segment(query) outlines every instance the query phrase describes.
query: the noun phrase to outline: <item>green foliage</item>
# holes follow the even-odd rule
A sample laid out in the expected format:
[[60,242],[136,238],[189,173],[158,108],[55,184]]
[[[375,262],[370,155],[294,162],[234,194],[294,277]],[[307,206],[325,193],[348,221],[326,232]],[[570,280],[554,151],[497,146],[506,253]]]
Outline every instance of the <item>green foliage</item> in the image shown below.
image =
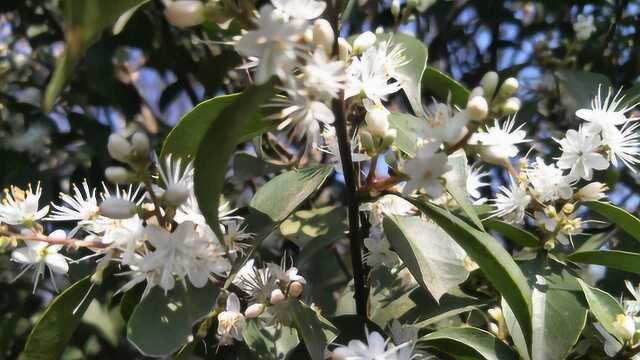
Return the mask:
[[303,303],[292,298],[288,303],[288,310],[292,319],[293,324],[297,330],[300,337],[307,349],[309,354],[313,360],[324,360],[324,355],[325,347],[334,340],[337,335],[337,329],[327,320]]
[[451,104],[462,108],[466,107],[467,99],[468,101],[469,92],[463,85],[453,79],[448,75],[433,67],[427,67],[424,72],[423,76],[422,85],[424,89],[438,97],[441,101],[445,101],[450,98],[451,100]]
[[128,322],[127,329],[127,338],[140,352],[148,356],[160,357],[167,356],[179,349],[181,345],[187,341],[188,337],[192,335],[192,327],[197,320],[201,319],[214,309],[219,290],[215,285],[209,284],[202,288],[196,288],[190,285],[176,284],[175,288],[167,293],[157,287],[141,300],[134,310]]
[[84,314],[95,295],[95,291],[92,287],[91,276],[88,276],[69,287],[54,299],[36,323],[29,336],[22,355],[27,359],[41,360],[56,359],[60,357],[81,321]]
[[614,326],[614,322],[616,321],[616,316],[625,312],[617,301],[609,294],[599,289],[590,286],[578,278],[578,281],[584,293],[584,295],[588,303],[590,311],[593,315],[608,332],[622,342],[622,338]]
[[460,358],[468,358],[468,359],[480,357],[487,360],[495,360],[516,359],[515,355],[509,347],[490,333],[483,330],[471,327],[464,328],[446,328],[429,334],[421,338],[420,342],[428,346],[433,346],[444,352]]
[[627,211],[612,204],[607,202],[597,201],[592,202],[586,202],[585,205],[591,210],[601,215],[618,226],[618,227],[637,240],[640,240],[640,219],[631,214]]

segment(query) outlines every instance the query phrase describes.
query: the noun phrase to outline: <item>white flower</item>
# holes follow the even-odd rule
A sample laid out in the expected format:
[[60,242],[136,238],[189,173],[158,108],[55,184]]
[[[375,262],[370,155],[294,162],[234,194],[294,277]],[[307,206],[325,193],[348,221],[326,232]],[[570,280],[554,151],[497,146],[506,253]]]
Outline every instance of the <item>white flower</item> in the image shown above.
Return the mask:
[[326,3],[324,1],[310,0],[273,0],[271,1],[274,7],[291,17],[307,20],[311,20],[320,16],[324,11],[326,7]]
[[576,34],[576,38],[583,41],[588,39],[591,37],[592,33],[596,31],[596,27],[592,24],[594,19],[592,15],[586,16],[582,14],[578,14],[576,22],[573,23],[573,28]]
[[392,267],[398,264],[399,261],[397,256],[394,252],[390,250],[390,245],[382,230],[382,226],[376,227],[372,226],[370,230],[370,236],[364,239],[364,244],[369,252],[363,257],[369,267],[375,268],[379,266]]
[[376,103],[368,99],[364,99],[363,104],[367,112],[365,116],[365,121],[367,126],[367,130],[374,136],[382,137],[386,136],[389,130],[389,119],[390,112],[380,103]]
[[408,193],[418,189],[424,189],[427,194],[433,198],[436,198],[443,194],[443,188],[440,178],[452,168],[447,163],[447,155],[443,152],[438,152],[440,144],[434,142],[425,145],[419,148],[415,158],[407,161],[404,165],[403,170],[410,178],[403,190]]
[[581,128],[577,131],[572,129],[568,130],[564,139],[555,141],[559,143],[563,152],[557,163],[559,169],[571,169],[569,175],[576,179],[582,178],[590,181],[593,175],[593,170],[604,170],[609,167],[609,162],[599,151],[602,144],[600,135],[592,135],[588,134]]
[[486,127],[485,132],[478,132],[473,134],[470,140],[470,144],[476,144],[481,146],[481,154],[484,161],[491,161],[495,159],[501,159],[515,157],[519,152],[517,144],[528,142],[532,140],[526,139],[526,131],[522,130],[523,124],[514,129],[515,123],[515,116],[509,116],[501,126],[496,118],[493,127]]
[[401,77],[397,70],[402,65],[406,63],[403,54],[403,48],[398,45],[391,45],[390,42],[383,42],[366,50],[361,57],[354,57],[351,63],[347,69],[347,80],[345,92],[345,99],[362,94],[374,102],[379,102],[387,96],[400,90],[402,84],[398,81],[390,81]]
[[[200,227],[208,227],[206,220],[199,207],[195,193],[191,192],[188,199],[177,209],[173,220],[179,223],[188,221],[194,223]],[[230,215],[238,209],[229,209],[229,202],[221,202],[218,209],[219,217],[219,221],[222,223],[231,220],[238,220],[243,218]]]
[[[90,189],[86,181],[83,181],[81,190],[75,183],[73,186],[73,196],[64,193],[60,193],[60,198],[65,205],[60,205],[52,204],[53,209],[51,214],[45,219],[51,221],[76,221],[80,222],[94,220],[98,215],[99,209],[96,196],[95,189]],[[73,237],[82,226],[82,223],[78,223],[70,232],[68,236]]]
[[640,123],[635,123],[630,125],[627,123],[620,130],[616,127],[610,127],[602,131],[602,136],[603,144],[609,147],[608,156],[609,154],[609,159],[614,166],[618,166],[618,159],[635,173],[635,165],[640,163],[640,134],[636,131],[640,127]]
[[546,165],[543,159],[538,157],[532,167],[526,170],[531,184],[539,200],[544,203],[561,198],[565,200],[571,198],[573,191],[571,185],[572,179],[564,175],[561,169],[557,168],[555,164]]
[[186,161],[183,167],[183,160],[179,157],[174,159],[171,153],[165,157],[164,166],[161,165],[159,159],[155,158],[162,185],[152,187],[157,196],[161,196],[172,205],[179,206],[188,198],[193,189],[193,180],[194,170],[192,161]]
[[396,347],[391,344],[386,342],[380,333],[376,332],[367,333],[367,342],[366,344],[360,340],[350,340],[347,346],[339,346],[332,351],[332,359],[359,360],[398,360],[397,353],[400,347]]
[[283,261],[281,265],[271,263],[267,265],[271,274],[276,277],[280,285],[286,285],[294,281],[304,284],[306,284],[306,279],[302,276],[298,274],[298,269],[295,267],[291,267],[287,269],[283,257]]
[[337,98],[340,91],[344,88],[346,79],[346,71],[344,61],[331,61],[327,57],[326,52],[322,49],[316,49],[312,55],[308,57],[306,65],[303,68],[305,89],[312,94],[316,94],[324,98]]
[[254,259],[249,259],[238,272],[232,282],[236,286],[252,298],[258,302],[266,302],[269,300],[272,290],[274,290],[276,286],[276,278],[271,272],[269,266],[258,270],[254,265]]
[[465,185],[467,193],[472,200],[475,205],[479,205],[484,203],[488,200],[483,197],[479,190],[480,188],[490,186],[490,183],[483,181],[483,178],[489,175],[489,172],[484,172],[482,166],[478,164],[475,164],[472,166],[467,165],[466,168],[467,176]]
[[592,182],[579,189],[576,194],[577,198],[582,201],[597,201],[607,196],[603,193],[609,189],[605,184],[598,182]]
[[522,224],[524,221],[525,211],[531,200],[531,198],[525,188],[516,183],[514,179],[510,177],[510,183],[509,187],[503,186],[499,186],[500,193],[498,193],[493,201],[493,203],[496,209],[491,212],[492,213],[491,217],[497,217],[509,223]]
[[465,110],[459,111],[452,108],[449,104],[441,103],[435,103],[431,108],[426,110],[427,116],[427,122],[426,133],[420,136],[424,138],[437,140],[446,143],[452,143],[456,142],[460,139],[469,120],[469,113]]
[[627,113],[632,110],[634,106],[621,107],[625,96],[621,96],[621,88],[613,95],[613,89],[609,88],[607,95],[603,100],[601,96],[601,86],[599,86],[597,95],[591,100],[591,109],[578,109],[575,114],[578,117],[588,122],[584,130],[591,134],[596,134],[602,131],[609,131],[614,127],[639,119],[634,117],[630,118],[625,117]]
[[34,192],[30,184],[26,192],[18,187],[13,186],[5,190],[4,198],[0,204],[0,223],[17,226],[22,225],[27,227],[31,227],[35,221],[38,221],[47,215],[49,209],[48,205],[38,210],[39,202],[42,192],[39,183]]
[[[64,245],[49,245],[45,242],[39,241],[25,241],[27,246],[16,249],[12,252],[11,258],[12,260],[25,265],[24,269],[16,278],[16,279],[23,275],[28,269],[36,268],[33,276],[34,282],[33,292],[35,293],[35,289],[40,278],[45,276],[45,269],[49,270],[54,287],[57,291],[55,281],[53,280],[54,274],[64,274],[68,272],[69,268],[66,258],[58,253]],[[50,237],[56,237],[56,232],[62,232],[62,236],[66,237],[63,231],[58,230],[50,234]]]
[[636,327],[635,322],[632,316],[628,316],[624,314],[618,314],[614,322],[613,321],[613,326],[616,331],[623,339],[628,340],[632,339],[636,332]]
[[265,5],[260,8],[256,31],[252,30],[243,35],[236,45],[236,50],[242,55],[249,57],[255,57],[259,58],[255,81],[259,84],[266,83],[274,74],[283,80],[290,76],[290,71],[296,63],[296,54],[297,42],[301,37],[308,25],[305,21],[297,19],[285,20],[279,11],[275,11],[271,5]]
[[217,335],[220,345],[231,345],[234,339],[238,341],[242,341],[242,333],[246,323],[245,318],[241,311],[241,307],[238,296],[231,292],[227,298],[226,307],[226,311],[222,311],[218,316],[218,322]]

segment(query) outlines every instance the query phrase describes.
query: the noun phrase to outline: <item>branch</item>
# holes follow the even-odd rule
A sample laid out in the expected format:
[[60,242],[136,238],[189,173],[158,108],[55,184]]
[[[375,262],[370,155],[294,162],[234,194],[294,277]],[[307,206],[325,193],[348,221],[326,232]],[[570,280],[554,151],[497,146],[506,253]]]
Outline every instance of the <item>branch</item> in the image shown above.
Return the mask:
[[[359,201],[357,195],[356,181],[351,154],[351,150],[344,111],[344,95],[342,90],[337,98],[333,102],[333,109],[335,116],[335,127],[343,173],[346,187],[345,191],[348,211],[349,234],[350,244],[350,252],[353,270],[356,308],[357,314],[366,318],[367,316],[367,302],[368,298],[365,280],[365,271],[362,259],[362,240],[360,232],[359,209]],[[336,34],[334,45],[334,54],[338,53],[339,22],[337,1],[334,1],[331,13],[334,33]]]
[[105,244],[99,241],[93,241],[79,240],[71,238],[65,239],[51,239],[46,236],[38,234],[34,235],[28,235],[8,234],[7,237],[13,238],[17,240],[30,241],[38,241],[45,242],[51,245],[63,245],[68,247],[72,247],[79,248],[77,247],[98,248],[106,248],[108,244]]

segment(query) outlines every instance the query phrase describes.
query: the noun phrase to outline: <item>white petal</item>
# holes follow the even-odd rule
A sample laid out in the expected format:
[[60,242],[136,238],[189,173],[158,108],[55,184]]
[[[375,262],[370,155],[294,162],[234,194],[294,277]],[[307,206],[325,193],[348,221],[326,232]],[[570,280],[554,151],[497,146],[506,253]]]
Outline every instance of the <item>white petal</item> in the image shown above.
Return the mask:
[[69,269],[69,265],[68,265],[67,261],[63,255],[56,253],[51,253],[46,256],[45,261],[49,267],[54,273],[63,274],[67,273]]
[[31,264],[37,262],[37,253],[30,248],[26,247],[22,247],[17,249],[12,252],[12,259],[17,262],[25,264]]

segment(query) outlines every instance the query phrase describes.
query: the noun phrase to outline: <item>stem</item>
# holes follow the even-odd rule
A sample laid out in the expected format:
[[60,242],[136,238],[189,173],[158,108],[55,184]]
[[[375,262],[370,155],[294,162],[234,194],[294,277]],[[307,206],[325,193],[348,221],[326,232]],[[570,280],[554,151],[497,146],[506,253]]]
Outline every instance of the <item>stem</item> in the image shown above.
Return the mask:
[[[333,109],[335,117],[335,127],[343,173],[346,187],[345,191],[348,214],[350,249],[354,280],[354,297],[356,305],[356,311],[359,316],[367,318],[367,300],[368,296],[365,281],[365,271],[362,259],[362,240],[360,232],[359,209],[359,201],[357,195],[356,181],[351,154],[351,150],[344,111],[345,104],[343,91],[341,91],[337,99],[333,99]],[[339,18],[339,10],[337,5],[338,1],[334,1],[331,13],[333,17],[333,28],[335,35],[334,49],[334,54],[338,54]]]
[[152,185],[148,174],[145,170],[142,176],[143,183],[149,194],[152,201],[154,205],[154,213],[157,219],[160,226],[165,228],[165,220],[160,210],[160,202],[152,188]]
[[90,241],[71,239],[73,238],[65,239],[50,239],[49,237],[42,235],[25,235],[9,234],[5,236],[13,238],[17,240],[30,241],[38,241],[45,242],[51,245],[62,245],[70,247],[77,247],[100,248],[104,248],[108,246],[102,242],[96,241]]

